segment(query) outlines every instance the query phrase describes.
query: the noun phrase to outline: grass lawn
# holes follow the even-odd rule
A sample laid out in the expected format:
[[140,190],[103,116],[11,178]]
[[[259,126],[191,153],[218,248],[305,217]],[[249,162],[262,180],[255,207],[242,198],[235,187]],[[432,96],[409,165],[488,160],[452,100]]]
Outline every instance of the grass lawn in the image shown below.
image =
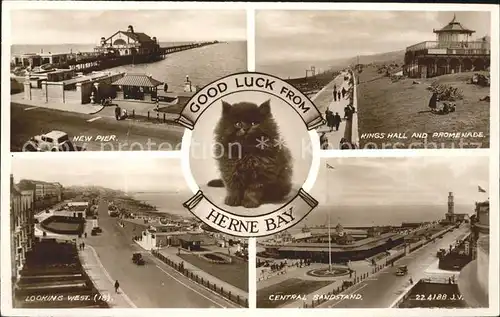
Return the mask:
[[[387,77],[380,77],[372,67],[367,67],[360,75],[360,83],[358,87],[358,111],[360,146],[366,148],[375,147],[379,149],[384,148],[408,148],[411,144],[412,148],[424,148],[424,139],[412,137],[413,133],[428,132],[426,148],[445,148],[460,147],[464,148],[489,147],[489,114],[490,103],[478,100],[490,94],[490,87],[482,87],[466,83],[475,72],[446,75],[427,79],[404,79],[394,83]],[[463,100],[457,101],[457,111],[446,115],[437,115],[429,112],[428,105],[431,93],[427,88],[433,81],[461,89],[464,96]],[[461,142],[461,138],[440,137],[431,135],[440,132],[447,132],[451,133],[462,132],[483,132],[483,137],[465,136]],[[381,138],[363,138],[363,133],[395,133],[406,133],[407,139]],[[421,84],[413,84],[414,80]]]
[[269,295],[307,295],[319,289],[332,283],[332,281],[321,281],[305,280],[294,278],[287,280],[270,286],[257,291],[257,308],[275,308],[283,305],[293,300],[269,300]]
[[233,262],[230,264],[214,264],[199,257],[195,255],[189,254],[181,254],[180,256],[181,258],[205,272],[244,291],[248,291],[248,263],[241,260],[237,258],[233,257]]

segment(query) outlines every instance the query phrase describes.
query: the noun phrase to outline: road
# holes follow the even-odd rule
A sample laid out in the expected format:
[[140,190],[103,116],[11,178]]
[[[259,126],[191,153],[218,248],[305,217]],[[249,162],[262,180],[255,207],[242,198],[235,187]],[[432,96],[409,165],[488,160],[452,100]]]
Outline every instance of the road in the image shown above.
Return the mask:
[[[91,151],[109,151],[172,150],[179,150],[184,129],[179,127],[166,124],[157,124],[132,120],[118,121],[106,112],[91,115],[30,106],[15,103],[11,103],[11,151],[15,152],[22,151],[24,145],[31,137],[54,130],[65,131],[75,145]],[[81,137],[81,136],[92,139],[73,141],[73,137]],[[105,140],[107,135],[110,140]],[[112,140],[110,136],[116,136]],[[99,135],[102,139],[97,139]]]
[[[132,237],[125,234],[117,224],[117,219],[107,215],[107,203],[101,199],[98,208],[98,222],[103,231],[99,236],[88,236],[86,242],[96,250],[102,264],[112,278],[119,280],[121,288],[138,308],[231,308],[237,306],[195,283],[155,258],[132,241]],[[141,251],[146,262],[145,266],[136,266],[131,259],[133,253]]]
[[[440,248],[448,249],[449,245],[454,243],[456,239],[469,230],[468,226],[463,226],[448,233],[441,239],[437,239],[435,243],[431,242],[396,262],[394,267],[388,267],[380,271],[380,272],[347,290],[344,294],[361,294],[361,299],[339,299],[328,301],[318,306],[318,308],[389,308],[398,297],[408,283],[410,277],[413,277],[415,283],[417,280],[417,276],[421,275],[431,264],[437,260],[436,253]],[[407,265],[409,273],[406,277],[395,276],[395,273],[399,265]]]

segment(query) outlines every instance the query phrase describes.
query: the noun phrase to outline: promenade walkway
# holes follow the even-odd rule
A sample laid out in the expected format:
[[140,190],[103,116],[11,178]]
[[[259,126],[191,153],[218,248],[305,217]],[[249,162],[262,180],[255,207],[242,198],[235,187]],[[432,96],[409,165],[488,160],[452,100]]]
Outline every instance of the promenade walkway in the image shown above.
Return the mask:
[[26,108],[26,111],[36,108],[45,108],[62,111],[72,112],[84,114],[92,114],[101,111],[104,107],[100,105],[84,104],[58,103],[52,101],[47,103],[39,101],[30,100],[24,99],[24,93],[20,93],[11,95],[11,102],[27,105],[32,107],[30,108]]
[[[11,102],[32,106],[26,109],[26,111],[37,108],[45,108],[62,111],[78,113],[90,115],[95,115],[95,117],[104,117],[115,118],[115,106],[109,106],[105,107],[99,104],[79,104],[51,102],[47,103],[43,102],[24,99],[24,93],[18,93],[20,94],[11,95]],[[129,117],[134,113],[137,116],[148,117],[148,112],[151,119],[156,119],[163,120],[164,116],[167,121],[177,120],[180,114],[159,112],[155,111],[156,105],[153,103],[148,103],[135,101],[113,100],[113,104],[119,105],[123,109],[127,110]],[[160,107],[165,107],[166,105],[160,102]],[[178,94],[181,96],[188,97],[186,94]]]
[[191,272],[196,274],[200,277],[213,283],[217,284],[218,287],[223,286],[224,290],[229,291],[234,295],[243,298],[248,299],[248,293],[226,282],[221,280],[214,276],[202,270],[186,261],[177,255],[176,253],[178,249],[176,248],[170,248],[168,249],[160,249],[160,253],[171,260],[177,263],[184,262],[184,268]]
[[326,125],[321,127],[316,130],[320,133],[325,132],[328,139],[328,149],[340,149],[340,141],[345,135],[345,131],[346,125],[344,119],[344,108],[348,105],[350,100],[347,95],[343,98],[338,98],[335,102],[333,95],[334,87],[337,86],[337,91],[342,90],[343,86],[348,91],[349,86],[348,82],[344,80],[344,73],[341,73],[332,81],[327,85],[316,95],[311,99],[325,118],[327,117],[325,113],[327,109],[333,112],[333,114],[338,113],[342,119],[338,132],[334,128],[332,132]]
[[[79,256],[82,266],[98,291],[99,291],[103,298],[111,299],[107,302],[111,308],[137,308],[128,296],[120,289],[115,293],[114,285],[115,281],[106,270],[102,264],[94,248],[87,243],[85,238],[81,238],[77,240],[77,248],[82,241],[86,244],[83,250],[79,248]],[[91,226],[86,226],[87,235],[90,236]]]

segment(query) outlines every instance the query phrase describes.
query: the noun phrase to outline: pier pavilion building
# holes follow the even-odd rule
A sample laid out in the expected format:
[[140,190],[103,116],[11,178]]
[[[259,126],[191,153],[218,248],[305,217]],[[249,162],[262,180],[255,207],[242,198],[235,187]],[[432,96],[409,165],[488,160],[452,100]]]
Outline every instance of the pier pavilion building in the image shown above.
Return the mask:
[[141,32],[135,32],[133,26],[129,25],[126,31],[118,31],[107,38],[102,36],[100,40],[100,45],[94,48],[94,53],[105,54],[111,54],[119,56],[145,55],[152,54],[160,54],[160,46],[156,38]]
[[486,36],[476,40],[472,40],[472,35],[476,32],[464,26],[454,17],[445,27],[433,31],[436,35],[436,41],[427,41],[412,45],[406,48],[403,71],[404,75],[414,78],[428,78],[448,74],[472,71],[479,71],[488,70],[490,66],[490,38]]

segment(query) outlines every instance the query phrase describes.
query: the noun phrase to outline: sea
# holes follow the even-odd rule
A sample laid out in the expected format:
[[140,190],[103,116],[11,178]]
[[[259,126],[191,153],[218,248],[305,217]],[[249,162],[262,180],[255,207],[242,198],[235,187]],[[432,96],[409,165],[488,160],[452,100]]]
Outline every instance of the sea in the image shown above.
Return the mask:
[[[447,205],[388,205],[384,206],[380,205],[370,206],[319,206],[312,210],[310,214],[297,225],[298,228],[324,225],[328,224],[328,216],[330,216],[330,223],[333,225],[340,223],[344,226],[372,226],[376,225],[380,226],[387,225],[399,226],[404,222],[422,222],[440,220],[444,219],[447,209]],[[158,211],[186,217],[193,216],[181,205],[193,195],[187,192],[174,193],[148,192],[132,193],[132,196],[138,200],[146,202],[157,207]],[[465,213],[470,215],[474,213],[474,206],[464,205],[455,205],[455,213]]]
[[176,215],[185,218],[193,216],[189,211],[182,206],[183,203],[193,196],[188,191],[175,193],[171,192],[129,192],[128,194],[135,199],[139,201],[145,202],[153,206],[156,206],[158,212],[162,213],[166,213]]
[[[372,205],[370,206],[319,206],[312,211],[304,220],[300,222],[299,227],[307,226],[324,225],[328,223],[328,216],[330,216],[330,223],[333,225],[340,223],[344,226],[374,226],[391,225],[396,226],[400,225],[404,222],[422,222],[440,220],[444,219],[447,211],[447,205]],[[464,205],[455,205],[455,213],[465,213],[470,215],[474,213],[474,206]]]
[[[167,55],[165,59],[154,63],[133,65],[127,65],[108,69],[105,71],[115,71],[131,73],[138,73],[147,74],[160,81],[168,84],[170,90],[174,92],[182,92],[184,88],[183,84],[187,75],[194,86],[198,85],[202,87],[224,76],[237,72],[247,71],[247,45],[246,41],[233,41],[231,42],[223,42],[198,48],[175,53]],[[92,52],[95,45],[91,44],[62,44],[60,45],[12,45],[11,50],[12,55],[27,53],[40,53],[42,50],[47,53]],[[189,43],[187,42],[165,42],[159,44],[163,47],[174,46]]]

